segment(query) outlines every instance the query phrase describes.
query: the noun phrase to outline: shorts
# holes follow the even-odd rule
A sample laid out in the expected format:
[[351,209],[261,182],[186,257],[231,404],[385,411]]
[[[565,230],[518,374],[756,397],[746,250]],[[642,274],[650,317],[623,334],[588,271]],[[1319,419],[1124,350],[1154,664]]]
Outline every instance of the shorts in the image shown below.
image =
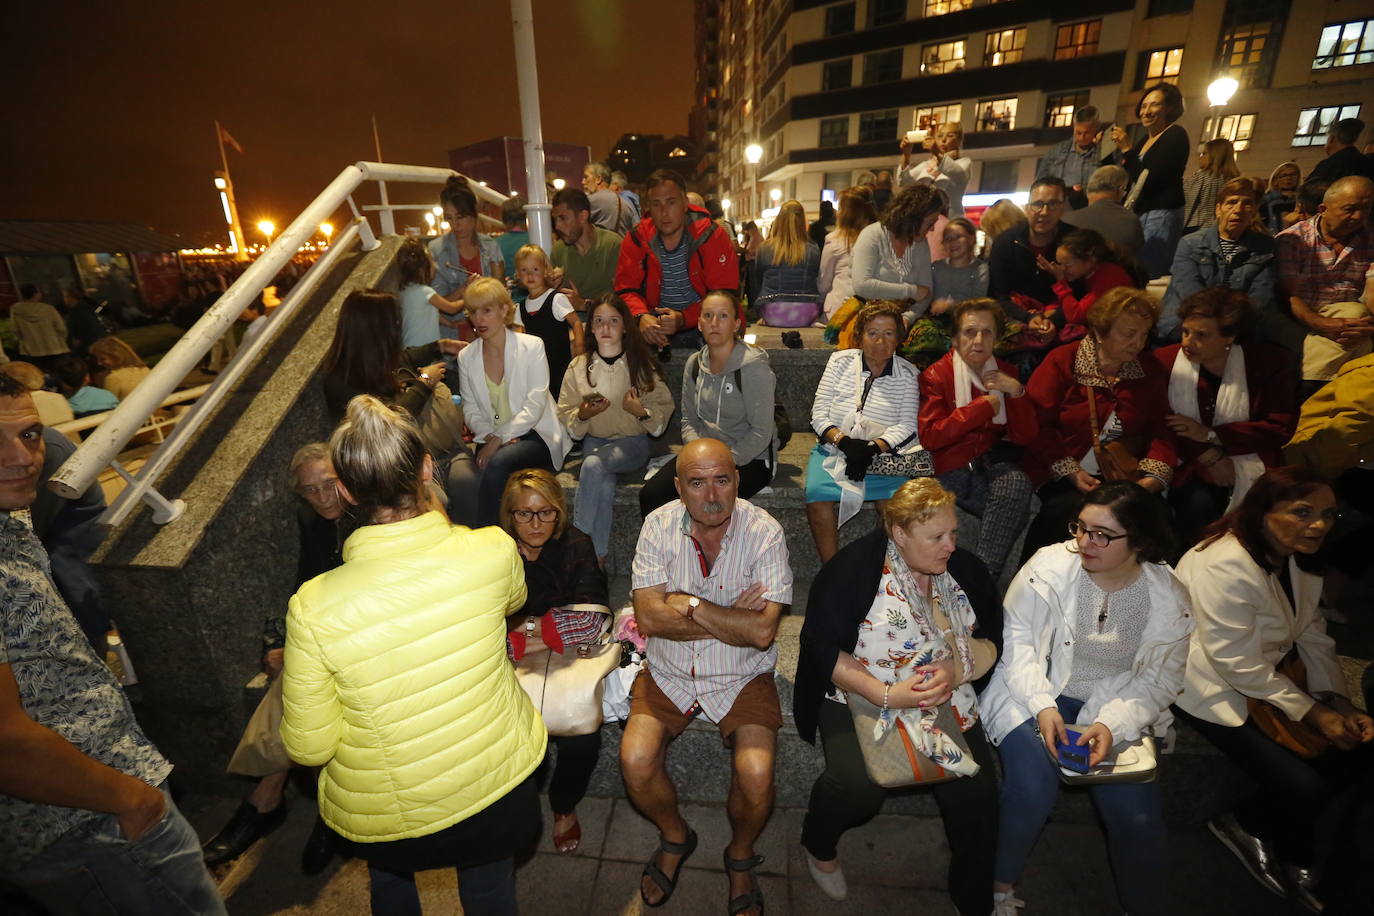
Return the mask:
[[[716,723],[725,746],[732,746],[734,733],[741,725],[761,725],[776,733],[783,726],[780,705],[773,673],[760,674],[746,684],[725,716]],[[630,691],[630,715],[647,715],[659,722],[675,737],[681,734],[691,721],[661,689],[646,668],[636,678]]]

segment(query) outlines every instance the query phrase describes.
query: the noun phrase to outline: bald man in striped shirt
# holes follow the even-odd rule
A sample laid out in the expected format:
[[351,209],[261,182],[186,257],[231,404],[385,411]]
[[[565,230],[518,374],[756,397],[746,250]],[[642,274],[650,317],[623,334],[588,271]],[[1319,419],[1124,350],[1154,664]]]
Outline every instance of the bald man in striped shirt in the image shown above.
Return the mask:
[[714,723],[733,752],[732,778],[727,807],[733,837],[725,852],[732,912],[761,912],[763,903],[751,870],[762,862],[753,847],[772,810],[776,733],[783,723],[773,673],[778,655],[774,641],[781,614],[792,599],[793,580],[782,526],[763,510],[737,497],[738,475],[730,449],[721,441],[704,437],[687,444],[678,456],[676,486],[680,498],[654,511],[644,520],[633,564],[633,599],[638,627],[648,639],[646,668],[633,685],[630,716],[620,748],[621,769],[630,798],[660,831],[660,847],[645,867],[640,889],[645,902],[656,907],[672,894],[683,862],[696,847],[697,837],[680,814],[675,788],[666,770],[666,747],[698,715]]

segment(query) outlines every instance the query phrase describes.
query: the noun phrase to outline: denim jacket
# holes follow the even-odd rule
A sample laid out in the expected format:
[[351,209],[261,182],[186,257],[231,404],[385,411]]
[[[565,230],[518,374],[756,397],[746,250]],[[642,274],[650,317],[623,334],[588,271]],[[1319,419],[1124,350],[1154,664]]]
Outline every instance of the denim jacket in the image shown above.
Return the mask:
[[[470,279],[460,262],[456,239],[451,231],[432,240],[428,246],[436,264],[434,280],[431,285],[440,296],[450,297],[464,288]],[[479,246],[481,275],[492,276],[494,264],[503,262],[503,255],[497,240],[479,233],[476,237]]]
[[1222,257],[1218,228],[1214,225],[1181,238],[1175,253],[1170,284],[1164,297],[1157,327],[1161,337],[1172,339],[1177,336],[1179,306],[1182,300],[1204,288],[1224,285],[1247,293],[1260,311],[1267,317],[1275,308],[1274,282],[1276,266],[1274,241],[1271,237],[1254,230],[1247,231],[1240,240],[1240,249],[1228,264]]
[[759,305],[770,301],[809,302],[820,303],[822,298],[818,289],[818,278],[820,258],[819,247],[808,241],[804,258],[799,264],[791,265],[773,264],[773,249],[766,245],[761,247],[754,264],[757,287],[760,291]]

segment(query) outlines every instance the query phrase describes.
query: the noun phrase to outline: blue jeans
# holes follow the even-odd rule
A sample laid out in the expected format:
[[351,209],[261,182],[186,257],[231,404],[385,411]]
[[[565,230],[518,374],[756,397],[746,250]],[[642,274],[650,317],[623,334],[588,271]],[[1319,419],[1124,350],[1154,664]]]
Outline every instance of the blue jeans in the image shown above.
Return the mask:
[[1182,234],[1183,210],[1179,208],[1170,210],[1151,210],[1140,214],[1140,220],[1144,241],[1139,253],[1140,260],[1152,280],[1170,274],[1175,252]]
[[530,468],[541,468],[553,470],[549,450],[536,431],[531,430],[515,442],[501,447],[479,473],[477,508],[477,522],[479,526],[499,525],[500,502],[507,480],[514,471]]
[[[514,916],[517,912],[514,859],[508,858],[491,863],[457,870],[460,900],[464,913],[485,916]],[[374,916],[421,916],[422,912],[413,874],[398,874],[369,867],[371,911]]]
[[583,459],[573,511],[573,525],[591,537],[597,557],[608,556],[617,474],[642,468],[646,465],[650,448],[647,433],[610,440],[588,435],[583,440]]
[[[1165,874],[1165,837],[1158,782],[1101,784],[1089,786],[1094,804],[1107,830],[1110,859],[1121,904],[1131,916],[1149,916],[1163,913]],[[1058,768],[1050,759],[1031,719],[1021,724],[1003,740],[999,748],[1004,777],[1001,789],[999,831],[995,871],[996,882],[1015,884],[1056,801],[1060,787]],[[1073,723],[1082,705],[1081,701],[1061,696],[1056,703],[1066,723]]]
[[114,815],[102,815],[65,834],[6,878],[56,916],[85,916],[93,913],[184,914],[188,916],[225,916],[225,905],[204,864],[199,839],[163,787],[166,809],[163,819],[133,843],[123,839]]

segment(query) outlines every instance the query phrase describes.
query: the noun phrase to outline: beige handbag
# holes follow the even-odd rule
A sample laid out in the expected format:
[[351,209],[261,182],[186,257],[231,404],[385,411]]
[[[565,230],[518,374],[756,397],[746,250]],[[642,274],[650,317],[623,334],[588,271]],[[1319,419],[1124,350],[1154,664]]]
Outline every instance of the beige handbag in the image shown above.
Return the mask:
[[555,736],[574,736],[591,734],[599,729],[603,721],[602,702],[605,678],[618,667],[621,657],[620,643],[611,641],[609,635],[610,613],[606,607],[598,605],[571,605],[568,610],[600,610],[605,616],[605,626],[598,642],[568,649],[561,654],[550,650],[527,652],[515,665],[517,679],[543,718],[549,734]]
[[1155,739],[1146,735],[1133,742],[1116,744],[1108,758],[1085,774],[1060,766],[1060,778],[1066,785],[1083,785],[1121,782],[1145,783],[1154,781],[1157,769],[1157,753]]
[[280,736],[280,728],[283,715],[282,676],[272,679],[269,688],[248,722],[243,735],[227,767],[230,774],[254,777],[261,777],[286,771],[293,765]]
[[[858,744],[869,776],[877,785],[887,788],[933,785],[957,779],[958,775],[939,766],[919,751],[907,731],[906,725],[899,717],[878,740],[873,737],[881,709],[855,692],[846,692],[846,699],[853,721]],[[936,724],[945,735],[954,739],[967,756],[969,751],[950,704],[946,703],[938,709]]]

